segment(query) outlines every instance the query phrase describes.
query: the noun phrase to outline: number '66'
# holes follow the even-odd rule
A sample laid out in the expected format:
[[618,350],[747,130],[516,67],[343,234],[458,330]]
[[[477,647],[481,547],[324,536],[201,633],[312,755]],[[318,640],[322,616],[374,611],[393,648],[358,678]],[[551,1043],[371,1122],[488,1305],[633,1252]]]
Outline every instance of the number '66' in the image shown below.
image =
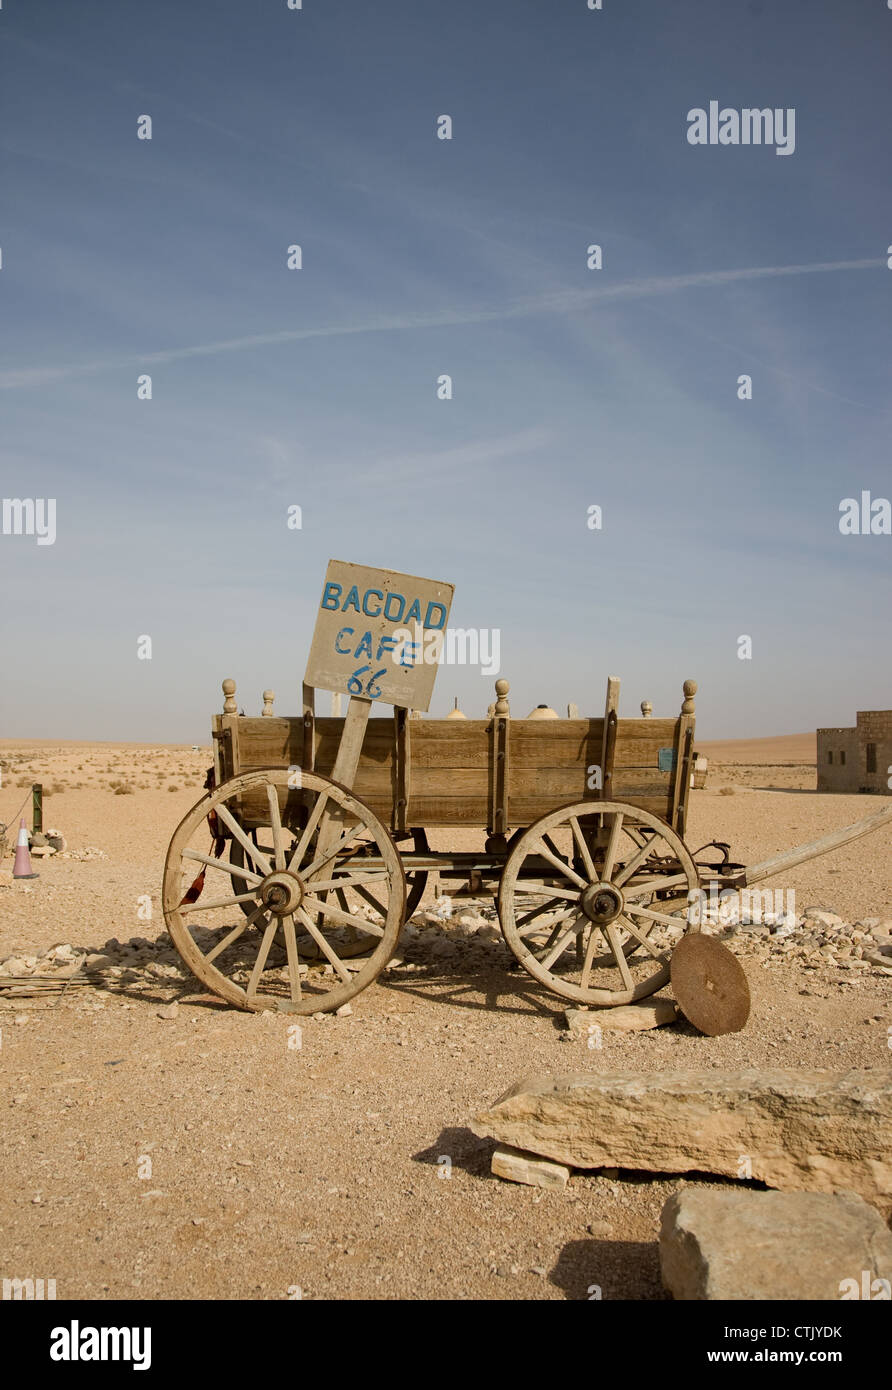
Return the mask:
[[381,668],[370,675],[364,687],[361,677],[367,672],[371,671],[370,664],[359,668],[352,674],[347,683],[348,691],[354,695],[364,695],[375,700],[381,696],[381,689],[377,682],[380,676],[386,674],[387,668]]

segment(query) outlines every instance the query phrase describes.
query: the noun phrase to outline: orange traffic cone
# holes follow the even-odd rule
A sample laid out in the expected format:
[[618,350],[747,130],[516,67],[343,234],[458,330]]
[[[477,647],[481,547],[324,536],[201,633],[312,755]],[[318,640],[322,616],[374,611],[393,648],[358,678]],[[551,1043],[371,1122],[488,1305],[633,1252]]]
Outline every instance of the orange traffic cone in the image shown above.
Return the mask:
[[29,849],[29,839],[24,818],[22,817],[18,834],[13,871],[13,877],[17,879],[26,879],[35,878],[39,876],[32,871]]

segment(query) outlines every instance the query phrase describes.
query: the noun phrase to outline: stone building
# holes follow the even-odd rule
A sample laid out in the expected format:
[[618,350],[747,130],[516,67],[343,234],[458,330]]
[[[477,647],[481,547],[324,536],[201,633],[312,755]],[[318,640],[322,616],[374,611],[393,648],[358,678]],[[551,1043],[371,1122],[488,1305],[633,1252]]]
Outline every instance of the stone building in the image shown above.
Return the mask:
[[892,794],[892,710],[861,712],[856,713],[856,725],[852,728],[823,728],[817,730],[817,791],[835,792]]

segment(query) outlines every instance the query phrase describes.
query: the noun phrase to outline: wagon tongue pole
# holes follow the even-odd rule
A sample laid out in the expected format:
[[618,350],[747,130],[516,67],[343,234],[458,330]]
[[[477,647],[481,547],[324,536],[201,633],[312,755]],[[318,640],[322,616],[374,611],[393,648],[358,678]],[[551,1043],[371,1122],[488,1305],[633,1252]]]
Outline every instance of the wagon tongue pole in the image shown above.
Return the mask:
[[892,805],[872,815],[810,843],[801,845],[773,858],[745,867],[740,877],[734,881],[741,886],[748,886],[791,869],[802,863],[820,856],[855,840],[885,825],[892,823]]

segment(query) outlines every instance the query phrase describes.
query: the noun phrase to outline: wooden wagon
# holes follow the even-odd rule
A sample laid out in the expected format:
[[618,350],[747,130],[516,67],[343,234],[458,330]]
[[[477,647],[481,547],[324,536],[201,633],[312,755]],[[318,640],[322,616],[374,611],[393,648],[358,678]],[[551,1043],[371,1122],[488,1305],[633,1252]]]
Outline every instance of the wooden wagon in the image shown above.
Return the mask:
[[[655,719],[644,701],[641,718],[618,718],[619,680],[610,679],[602,718],[511,718],[508,681],[496,680],[496,698],[485,719],[421,719],[395,701],[390,717],[368,718],[379,689],[395,679],[386,665],[374,670],[392,637],[382,636],[377,655],[343,678],[354,695],[345,718],[316,718],[314,689],[305,684],[301,715],[277,717],[269,690],[259,717],[239,715],[233,679],[223,681],[224,708],[213,720],[214,761],[206,793],[174,832],[165,866],[163,902],[170,935],[187,965],[209,990],[239,1007],[306,1014],[337,1009],[374,980],[394,954],[403,924],[417,909],[432,871],[451,889],[495,896],[502,935],[521,966],[554,993],[579,1003],[610,1007],[650,996],[669,981],[671,951],[684,934],[698,930],[703,888],[746,887],[888,823],[892,807],[811,844],[751,867],[729,863],[729,846],[713,843],[692,854],[683,839],[694,772],[695,681],[686,681],[679,715]],[[338,654],[349,668],[373,650],[372,638],[342,623],[345,610],[403,612],[410,586],[427,585],[428,614],[444,625],[452,587],[332,561],[323,594],[321,658],[310,662],[336,690]],[[456,852],[430,848],[427,831],[480,831],[481,849]],[[375,587],[345,589],[355,572]]]
[[[404,921],[416,910],[432,870],[449,886],[496,895],[501,929],[516,958],[540,981],[563,997],[603,1006],[629,1002],[659,990],[668,978],[668,952],[648,940],[657,925],[680,936],[689,926],[686,909],[703,873],[683,842],[692,779],[695,683],[687,680],[680,714],[673,718],[617,718],[619,681],[610,679],[603,718],[511,718],[506,680],[496,681],[496,700],[487,719],[421,719],[398,707],[390,717],[368,719],[350,788],[332,776],[343,743],[345,719],[316,717],[313,691],[305,687],[302,715],[276,717],[271,691],[258,718],[238,714],[234,680],[224,680],[224,712],[213,719],[214,765],[209,791],[173,834],[165,871],[164,908],[172,938],[189,967],[211,990],[240,1007],[307,1013],[338,1008],[372,981],[392,957]],[[487,831],[480,852],[430,850],[426,831],[458,827]]]

